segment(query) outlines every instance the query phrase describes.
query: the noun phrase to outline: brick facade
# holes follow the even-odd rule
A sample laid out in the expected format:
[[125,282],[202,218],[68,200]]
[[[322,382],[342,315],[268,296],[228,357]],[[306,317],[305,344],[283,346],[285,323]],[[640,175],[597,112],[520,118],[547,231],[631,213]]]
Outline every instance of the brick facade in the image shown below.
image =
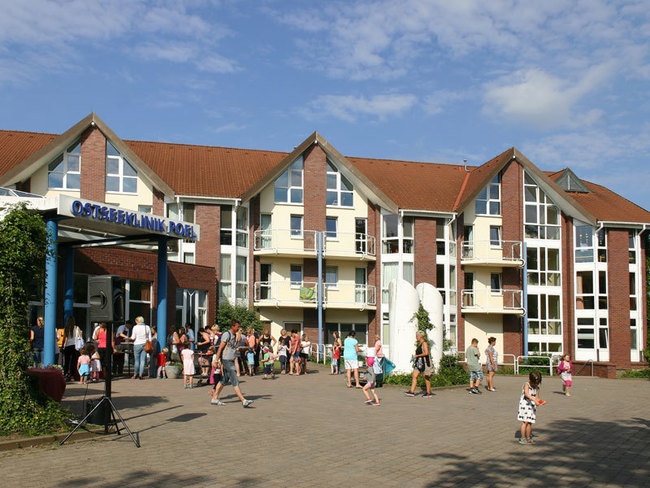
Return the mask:
[[418,264],[414,270],[414,281],[415,285],[422,283],[429,283],[436,287],[440,286],[436,283],[437,274],[436,269],[436,219],[416,217],[414,220],[414,262]]
[[100,130],[94,127],[91,127],[84,132],[81,138],[81,168],[80,183],[81,189],[80,193],[82,198],[99,202],[105,202],[106,149],[106,138]]
[[259,258],[254,256],[255,238],[255,232],[259,230],[261,224],[260,201],[260,196],[257,195],[251,199],[249,206],[249,251],[248,268],[249,290],[249,306],[253,307],[255,282],[260,281],[261,270],[261,266]]
[[[523,168],[515,162],[511,162],[502,170],[501,186],[502,240],[507,241],[514,241],[523,242]],[[524,353],[523,334],[523,318],[515,315],[503,315],[503,353],[519,355]],[[502,287],[506,290],[523,290],[523,270],[519,268],[508,267],[502,269]],[[522,295],[522,305],[525,300]]]
[[563,314],[562,321],[563,351],[570,354],[574,359],[576,350],[575,337],[574,331],[576,322],[574,310],[575,304],[575,297],[574,293],[575,285],[574,266],[573,223],[573,219],[562,214],[561,219],[561,234],[562,238],[561,251],[562,294],[561,298]]
[[630,309],[629,258],[629,237],[628,230],[609,229],[607,236],[608,270],[608,303],[609,347],[610,361],[616,364],[618,368],[630,368],[630,357],[631,340],[630,331],[630,318],[629,313]]
[[369,235],[375,238],[376,261],[369,261],[367,265],[367,279],[369,285],[375,286],[376,294],[376,311],[368,311],[368,333],[371,338],[370,334],[381,334],[381,329],[382,319],[381,315],[382,297],[382,287],[380,271],[381,269],[381,216],[379,207],[368,201],[368,212],[367,231]]

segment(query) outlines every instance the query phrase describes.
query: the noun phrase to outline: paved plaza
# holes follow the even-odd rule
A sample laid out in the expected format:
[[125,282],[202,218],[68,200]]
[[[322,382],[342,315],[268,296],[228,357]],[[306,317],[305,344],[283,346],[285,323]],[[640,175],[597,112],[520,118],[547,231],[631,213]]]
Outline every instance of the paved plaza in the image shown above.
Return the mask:
[[[519,445],[516,412],[523,377],[497,376],[498,392],[472,396],[464,389],[437,390],[433,399],[404,397],[404,388],[385,387],[378,390],[382,406],[364,406],[362,391],[346,388],[343,376],[330,376],[325,368],[316,367],[310,375],[263,380],[261,376],[243,379],[242,390],[247,397],[256,400],[252,408],[244,410],[229,387],[225,389],[227,406],[210,406],[207,386],[184,391],[181,380],[114,380],[113,398],[132,431],[137,431],[143,447],[136,448],[127,434],[71,443],[62,447],[50,445],[1,453],[0,471],[3,487],[149,487],[230,486],[237,487],[306,486],[329,487],[365,486],[408,487],[486,486],[570,487],[648,486],[650,478],[650,382],[642,380],[608,380],[596,378],[577,378],[571,399],[560,394],[560,379],[545,377],[541,394],[549,403],[538,409],[535,445]],[[81,405],[86,387],[69,385],[64,402],[75,409]],[[99,396],[104,385],[90,385],[89,396]]]

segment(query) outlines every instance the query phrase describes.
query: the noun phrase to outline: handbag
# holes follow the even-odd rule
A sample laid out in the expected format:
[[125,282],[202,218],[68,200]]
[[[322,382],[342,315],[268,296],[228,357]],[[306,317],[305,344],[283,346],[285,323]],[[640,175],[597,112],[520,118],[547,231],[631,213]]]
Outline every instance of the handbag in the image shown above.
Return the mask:
[[153,353],[154,347],[153,343],[151,340],[147,340],[149,341],[146,341],[144,346],[143,348],[145,352],[149,354]]
[[78,351],[82,349],[85,345],[85,342],[83,338],[79,336],[77,336],[76,338],[75,336],[74,343],[75,349]]

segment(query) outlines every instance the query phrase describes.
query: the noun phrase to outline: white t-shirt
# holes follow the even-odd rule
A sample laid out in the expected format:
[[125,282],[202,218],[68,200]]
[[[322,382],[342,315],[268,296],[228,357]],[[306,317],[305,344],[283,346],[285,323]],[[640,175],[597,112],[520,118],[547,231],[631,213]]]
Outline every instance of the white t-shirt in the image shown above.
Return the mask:
[[307,341],[303,341],[301,342],[302,352],[304,354],[309,354],[310,352],[310,350],[311,342]]
[[144,344],[149,340],[151,340],[151,328],[143,323],[135,325],[132,330],[131,336],[131,340],[133,340],[133,345],[140,345]]

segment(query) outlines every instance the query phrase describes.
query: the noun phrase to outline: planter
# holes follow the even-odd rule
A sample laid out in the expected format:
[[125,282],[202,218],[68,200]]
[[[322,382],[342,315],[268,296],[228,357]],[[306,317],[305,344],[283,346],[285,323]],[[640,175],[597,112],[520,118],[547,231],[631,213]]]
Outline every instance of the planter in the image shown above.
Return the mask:
[[168,378],[172,379],[176,379],[180,377],[182,371],[181,366],[177,365],[171,365],[167,364],[165,368],[167,375]]

